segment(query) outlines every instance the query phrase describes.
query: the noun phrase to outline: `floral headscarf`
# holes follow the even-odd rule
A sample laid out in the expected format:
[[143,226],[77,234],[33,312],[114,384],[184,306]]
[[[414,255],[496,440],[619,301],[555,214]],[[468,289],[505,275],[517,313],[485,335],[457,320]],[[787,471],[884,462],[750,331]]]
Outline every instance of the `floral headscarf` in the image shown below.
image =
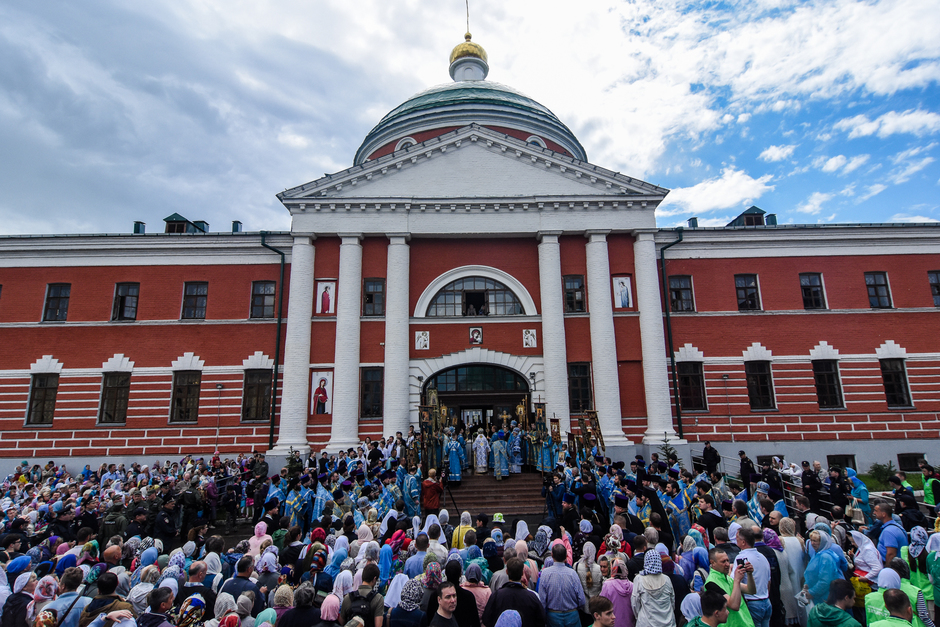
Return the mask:
[[56,597],[58,582],[54,577],[48,575],[43,577],[38,581],[33,593],[33,599],[29,604],[27,608],[27,618],[33,621],[36,617],[36,608],[38,604],[54,600]]
[[180,608],[177,623],[177,627],[194,627],[199,624],[204,616],[206,608],[205,600],[202,595],[197,593],[192,595],[185,600]]
[[436,590],[442,581],[442,574],[441,565],[436,561],[432,561],[427,567],[422,580],[423,585],[430,590]]
[[274,607],[293,607],[293,590],[289,585],[283,584],[278,587],[275,592],[273,601],[274,603]]
[[398,606],[402,610],[406,612],[410,612],[418,609],[424,594],[424,590],[420,579],[416,578],[408,581],[402,589]]
[[84,581],[87,585],[95,582],[101,574],[107,571],[107,565],[103,563],[99,563],[92,567],[86,575]]
[[782,544],[776,532],[771,529],[763,529],[763,538],[764,544],[778,551],[783,551],[784,549]]
[[916,526],[911,529],[910,535],[909,556],[916,559],[922,553],[926,546],[928,539],[928,535],[925,529],[919,526]]
[[548,542],[549,538],[543,529],[539,528],[536,533],[534,539],[529,544],[530,551],[534,551],[537,556],[541,558],[544,554],[548,547]]

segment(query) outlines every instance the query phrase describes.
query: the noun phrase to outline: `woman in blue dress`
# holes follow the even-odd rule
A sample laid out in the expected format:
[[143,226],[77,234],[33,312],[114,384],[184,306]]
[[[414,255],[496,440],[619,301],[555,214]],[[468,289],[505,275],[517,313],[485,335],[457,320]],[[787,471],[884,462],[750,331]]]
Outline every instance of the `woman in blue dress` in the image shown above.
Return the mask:
[[523,443],[523,439],[521,431],[519,427],[514,427],[511,436],[510,436],[509,447],[511,455],[511,464],[510,471],[514,474],[518,474],[522,472],[523,454],[522,447]]
[[539,462],[538,469],[543,472],[550,472],[554,470],[557,457],[557,448],[551,436],[547,436],[545,440],[543,440],[539,458]]

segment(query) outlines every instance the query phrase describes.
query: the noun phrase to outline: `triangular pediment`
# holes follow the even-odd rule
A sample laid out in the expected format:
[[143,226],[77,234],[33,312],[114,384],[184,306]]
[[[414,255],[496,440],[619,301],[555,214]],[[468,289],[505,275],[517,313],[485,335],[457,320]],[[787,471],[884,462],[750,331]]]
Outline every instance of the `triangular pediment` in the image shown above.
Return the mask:
[[277,196],[286,204],[318,200],[368,198],[457,198],[578,197],[662,199],[668,190],[572,158],[476,125],[471,125],[287,191]]

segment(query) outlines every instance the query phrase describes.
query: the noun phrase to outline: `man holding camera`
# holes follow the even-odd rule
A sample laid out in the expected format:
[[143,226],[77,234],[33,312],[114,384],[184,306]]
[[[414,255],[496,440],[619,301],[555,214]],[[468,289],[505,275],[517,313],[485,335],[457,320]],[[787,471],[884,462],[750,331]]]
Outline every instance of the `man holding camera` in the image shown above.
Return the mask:
[[[721,549],[714,548],[709,551],[710,571],[703,590],[725,595],[729,612],[727,623],[730,627],[750,627],[755,624],[747,605],[742,596],[756,592],[754,576],[745,576],[753,571],[753,567],[741,558],[737,562],[737,567],[731,577],[732,564],[726,552]],[[747,584],[743,582],[746,577]]]

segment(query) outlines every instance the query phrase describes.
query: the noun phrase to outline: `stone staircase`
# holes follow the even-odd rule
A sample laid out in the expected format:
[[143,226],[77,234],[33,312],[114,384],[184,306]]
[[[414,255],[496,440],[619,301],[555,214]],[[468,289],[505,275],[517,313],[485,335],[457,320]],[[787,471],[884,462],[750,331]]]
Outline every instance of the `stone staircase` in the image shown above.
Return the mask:
[[512,518],[523,518],[528,522],[537,521],[542,518],[545,507],[545,499],[541,496],[542,478],[539,472],[524,472],[520,474],[512,474],[507,478],[497,482],[492,473],[476,475],[465,472],[460,487],[446,491],[442,497],[442,505],[448,509],[451,515],[451,524],[456,524],[462,511],[468,511],[474,516],[481,512],[491,515],[498,512],[503,514],[508,523]]

